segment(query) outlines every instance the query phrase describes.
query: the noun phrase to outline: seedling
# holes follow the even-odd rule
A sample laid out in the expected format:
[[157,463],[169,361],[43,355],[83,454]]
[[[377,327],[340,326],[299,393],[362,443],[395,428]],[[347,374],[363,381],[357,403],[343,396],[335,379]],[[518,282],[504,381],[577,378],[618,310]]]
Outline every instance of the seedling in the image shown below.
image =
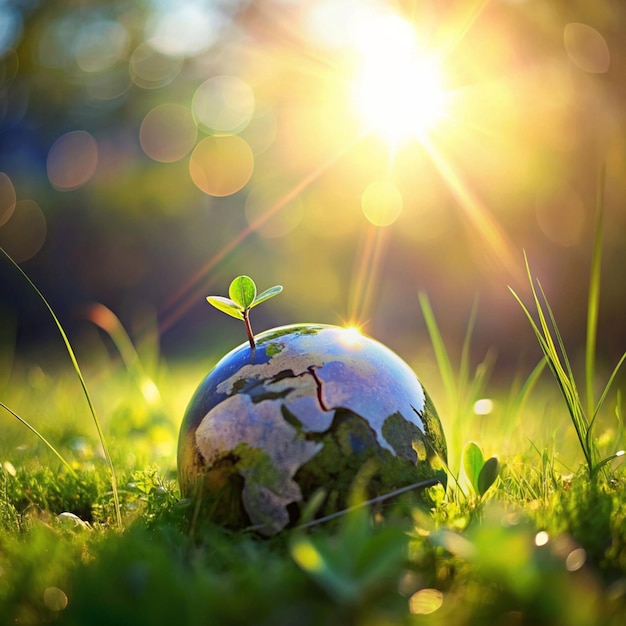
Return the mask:
[[480,498],[484,496],[488,489],[492,486],[499,474],[499,465],[497,457],[493,456],[485,461],[482,449],[477,443],[470,441],[464,446],[462,457],[463,468],[470,484],[475,494]]
[[255,350],[255,342],[249,318],[249,312],[251,308],[279,294],[283,288],[280,284],[270,288],[257,295],[257,289],[253,280],[244,274],[235,278],[231,283],[229,289],[229,298],[220,296],[208,296],[207,301],[214,307],[223,312],[244,322],[249,342],[252,350]]

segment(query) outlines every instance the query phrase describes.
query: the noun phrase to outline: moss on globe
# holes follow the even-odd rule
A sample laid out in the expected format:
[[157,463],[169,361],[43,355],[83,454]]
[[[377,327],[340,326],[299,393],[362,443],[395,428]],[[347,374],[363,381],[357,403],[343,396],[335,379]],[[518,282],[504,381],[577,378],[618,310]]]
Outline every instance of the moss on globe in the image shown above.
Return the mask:
[[203,513],[215,522],[234,529],[253,527],[261,534],[270,536],[297,522],[307,501],[322,487],[327,495],[317,515],[327,515],[347,507],[357,475],[368,465],[367,497],[375,497],[426,479],[446,480],[440,462],[446,460],[446,442],[436,410],[414,371],[398,356],[382,344],[352,330],[326,325],[302,324],[277,328],[257,335],[254,351],[246,342],[223,357],[202,381],[190,402],[181,425],[178,448],[178,470],[182,496],[194,499]]

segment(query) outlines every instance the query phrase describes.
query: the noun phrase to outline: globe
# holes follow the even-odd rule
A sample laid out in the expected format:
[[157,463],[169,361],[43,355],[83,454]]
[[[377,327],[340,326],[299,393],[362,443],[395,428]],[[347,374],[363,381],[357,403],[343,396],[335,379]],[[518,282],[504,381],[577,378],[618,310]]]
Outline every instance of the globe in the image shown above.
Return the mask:
[[376,497],[431,478],[445,482],[446,441],[435,407],[412,369],[391,349],[353,329],[317,324],[300,324],[276,328],[257,335],[254,350],[247,342],[232,350],[217,363],[200,384],[189,403],[181,426],[178,448],[178,468],[181,494],[194,500],[203,514],[216,523],[232,528],[251,528],[266,536],[274,535],[290,525],[297,524],[304,508],[314,494],[322,494],[323,501],[316,514],[328,515],[348,507],[357,476],[367,473],[367,497]]

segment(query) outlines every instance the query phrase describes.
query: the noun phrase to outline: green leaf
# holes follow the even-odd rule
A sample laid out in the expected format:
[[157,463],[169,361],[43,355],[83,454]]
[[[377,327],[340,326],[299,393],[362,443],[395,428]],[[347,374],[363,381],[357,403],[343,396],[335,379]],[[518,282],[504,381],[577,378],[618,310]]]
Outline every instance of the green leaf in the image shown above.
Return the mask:
[[243,308],[239,305],[231,300],[231,299],[220,296],[208,296],[206,299],[210,304],[219,310],[229,315],[238,319],[243,319]]
[[282,292],[283,288],[281,285],[277,285],[267,289],[257,296],[252,303],[249,308],[251,308],[277,295]]
[[229,289],[229,295],[232,301],[238,305],[244,310],[248,310],[252,305],[256,297],[257,290],[254,281],[249,277],[245,275],[242,275],[235,278],[231,283]]
[[479,475],[484,463],[484,458],[482,450],[478,444],[472,441],[470,441],[465,445],[462,456],[463,467],[466,475],[471,484],[474,489],[475,493],[479,493],[478,482]]
[[498,460],[495,456],[488,459],[483,465],[478,475],[477,482],[478,492],[480,496],[483,496],[486,492],[494,483],[499,473],[499,464]]
[[592,477],[595,476],[600,469],[615,459],[621,457],[625,455],[625,450],[619,450],[619,451],[605,458],[595,465],[592,473]]

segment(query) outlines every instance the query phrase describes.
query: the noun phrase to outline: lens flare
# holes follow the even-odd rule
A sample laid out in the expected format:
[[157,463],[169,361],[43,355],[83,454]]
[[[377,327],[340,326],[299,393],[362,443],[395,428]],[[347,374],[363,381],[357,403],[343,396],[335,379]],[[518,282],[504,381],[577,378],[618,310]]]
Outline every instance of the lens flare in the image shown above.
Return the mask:
[[207,137],[198,143],[190,156],[189,167],[191,178],[198,188],[208,195],[218,197],[223,197],[234,194],[245,186],[251,177],[254,169],[254,156],[247,142],[237,135],[224,135],[226,136]]
[[349,347],[354,348],[358,347],[362,343],[363,335],[362,335],[359,327],[352,325],[345,328],[341,334],[340,341],[345,345]]
[[361,203],[363,213],[369,222],[376,226],[383,227],[393,224],[399,216],[403,207],[403,201],[401,193],[394,184],[388,181],[374,181],[368,185],[362,196]]
[[48,177],[53,187],[60,191],[69,191],[77,189],[83,186],[92,178],[96,171],[98,163],[98,144],[92,135],[86,131],[79,130],[66,133],[57,139],[49,151],[46,164]]
[[353,90],[354,100],[364,122],[370,130],[377,133],[392,144],[397,145],[415,138],[419,139],[435,127],[445,115],[447,97],[438,60],[435,54],[423,50],[418,43],[414,28],[405,20],[395,14],[376,19],[372,17],[361,20],[355,32],[355,45],[360,54],[361,60]]

